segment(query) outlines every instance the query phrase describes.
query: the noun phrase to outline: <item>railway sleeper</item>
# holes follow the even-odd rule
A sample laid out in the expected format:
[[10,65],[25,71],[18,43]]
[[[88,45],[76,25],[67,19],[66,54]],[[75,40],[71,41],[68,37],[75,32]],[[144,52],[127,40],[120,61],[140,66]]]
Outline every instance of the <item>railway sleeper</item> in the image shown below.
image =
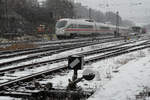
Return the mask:
[[4,73],[0,73],[0,76],[4,76],[6,74]]
[[29,67],[27,68],[29,69],[33,69],[33,66]]
[[[52,89],[50,90],[40,90],[28,92],[24,91],[17,91],[5,92],[1,92],[0,95],[3,96],[9,96],[17,98],[22,98],[30,100],[60,100],[61,97],[61,100],[85,100],[95,92],[91,91],[69,91],[61,89]],[[27,87],[25,87],[29,89],[30,88],[30,90],[34,90],[35,87]]]
[[41,65],[43,65],[44,66],[48,64],[46,63],[45,63]]
[[20,68],[19,71],[24,71],[26,69],[24,68]]
[[7,72],[8,74],[12,74],[16,72],[15,70],[12,70]]
[[37,64],[39,65],[37,65],[31,68],[33,68],[41,67],[41,65]]

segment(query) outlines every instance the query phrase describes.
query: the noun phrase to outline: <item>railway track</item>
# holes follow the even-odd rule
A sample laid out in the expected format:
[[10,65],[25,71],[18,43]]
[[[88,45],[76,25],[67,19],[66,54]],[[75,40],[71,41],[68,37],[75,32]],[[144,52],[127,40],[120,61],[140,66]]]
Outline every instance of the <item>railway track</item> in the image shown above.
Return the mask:
[[115,37],[109,36],[105,37],[99,37],[85,38],[73,39],[67,40],[63,40],[53,41],[43,42],[45,43],[41,42],[36,42],[35,44],[41,45],[45,45],[58,44],[71,43],[77,42],[81,42],[82,40],[82,42],[86,41],[90,41],[97,40],[95,41],[103,39],[110,39]]
[[[109,42],[109,40],[109,39],[113,37],[108,37],[102,39],[104,39],[108,40],[108,41],[101,40],[102,38],[99,38],[99,37],[94,40],[95,41],[94,43],[92,38],[82,39],[69,40],[61,41],[61,43],[66,43],[66,44],[53,45],[50,45],[46,47],[39,48],[29,49],[22,50],[6,51],[1,51],[0,54],[0,60],[2,60],[2,62],[4,61],[2,59],[7,59],[8,63],[4,62],[6,63],[2,63],[0,65],[3,66],[7,65],[9,62],[9,65],[20,61],[21,62],[25,60],[31,60],[35,58],[38,58],[48,56],[52,54],[58,53],[66,50],[70,50],[75,48],[79,48],[81,45],[82,47],[86,46],[100,43],[111,42],[111,40]],[[123,38],[118,38],[117,37],[116,42],[118,39],[118,41],[122,39]],[[60,43],[60,42],[56,41],[52,43],[52,44],[55,43]],[[12,61],[8,60],[11,59],[14,58],[14,61],[10,60]],[[85,43],[81,41],[86,41],[86,43]],[[72,43],[67,43],[69,42],[71,42],[72,40]],[[77,42],[78,43],[73,43],[73,42]],[[112,40],[113,41],[114,41],[116,40]],[[88,39],[88,43],[87,41]],[[50,43],[51,44],[51,41]],[[63,49],[64,48],[66,49]]]
[[20,53],[14,54],[16,55],[12,54],[8,55],[0,56],[1,60],[3,57],[3,59],[10,58],[16,56],[24,55],[27,54],[25,55],[32,53],[37,53],[35,54],[31,54],[31,55],[18,59],[20,58],[11,61],[0,63],[1,68],[2,67],[10,65],[17,63],[20,63],[25,61],[29,61],[35,59],[44,57],[49,56],[53,55],[51,54],[56,54],[61,52],[73,49],[84,47],[92,45],[94,45],[102,43],[117,41],[122,40],[119,38],[115,39],[111,39],[110,41],[110,39],[98,41],[93,42],[83,43],[78,44],[78,42],[75,46],[75,44],[68,45],[63,47],[64,48],[59,47],[59,49],[57,48],[52,47],[54,48],[52,49],[58,49],[56,50],[47,49],[49,50],[46,49],[45,51],[45,49],[41,51],[37,50],[37,52],[35,51]]
[[[116,47],[117,48],[112,51],[113,50],[111,50],[104,54],[93,57],[86,59],[85,60],[85,64],[96,62],[96,61],[112,57],[117,56],[122,54],[131,52],[136,51],[142,49],[149,48],[150,46],[150,45],[149,41],[146,41],[146,42],[134,45],[126,46],[118,48]],[[36,78],[41,78],[44,76],[42,75],[47,75],[52,73],[55,72],[60,71],[60,69],[64,69],[67,68],[67,65],[66,64],[53,68],[45,70],[29,75],[25,76],[15,79],[5,82],[0,84],[0,88],[1,90],[5,90],[6,88],[6,87],[10,86],[12,87],[15,83],[15,85],[18,84],[20,85],[20,81],[21,82],[31,81]],[[90,50],[89,52],[82,54],[84,55],[90,53]],[[63,60],[68,58],[62,58]],[[8,71],[9,70],[6,70],[2,72]],[[92,51],[91,52],[93,55]],[[53,61],[56,62],[58,61]],[[61,60],[60,58],[59,60]],[[81,53],[80,54],[81,56]]]
[[[30,49],[18,51],[11,51],[7,52],[9,51],[0,52],[1,56],[0,54],[0,59],[4,59],[12,57],[22,56],[23,55],[27,55],[35,53],[39,53],[46,52],[51,50],[55,50],[65,48],[74,46],[75,47],[79,47],[77,46],[85,44],[86,46],[86,44],[97,43],[97,42],[90,41],[82,42],[83,41],[75,43],[70,43],[58,45],[56,45],[52,44],[54,45],[50,45],[47,47],[38,48],[34,49]],[[7,54],[4,53],[8,52],[7,53]],[[103,44],[103,41],[102,42]]]
[[[106,52],[117,49],[117,48],[121,48],[119,46],[127,45],[131,43],[136,43],[134,42],[126,42],[128,43],[124,43],[112,46],[106,47],[101,49],[97,49],[93,51],[89,51],[88,53],[87,52],[83,53],[80,54],[84,55],[82,54],[86,55],[86,54],[91,54],[91,55],[95,53],[99,53]],[[1,67],[0,68],[5,68],[5,66],[11,65],[17,63],[26,61],[30,61],[29,60],[34,58],[35,59],[39,59],[37,58],[41,59],[41,57],[33,56],[32,57],[22,58],[24,59],[15,60],[7,62],[1,63],[0,64]],[[51,62],[55,62],[52,60],[47,60],[49,61],[44,61],[44,63]],[[29,65],[29,66],[33,65],[33,62],[32,64],[28,64],[28,65],[26,63],[26,67],[27,66]],[[55,51],[51,51],[52,54],[53,52],[53,54],[57,52]],[[58,59],[55,61],[60,61],[62,58]],[[43,64],[43,62],[39,62],[42,64]],[[22,67],[22,69],[24,65],[23,63]],[[63,51],[64,49],[60,50]],[[66,51],[67,49],[68,48],[65,49]],[[58,50],[59,52],[61,51],[59,50]],[[47,54],[46,56],[48,56]],[[39,64],[38,62],[37,64]]]
[[0,42],[0,47],[7,46],[14,44],[26,43],[30,43],[35,42],[37,43],[41,41],[42,40],[27,40],[25,41],[12,41],[1,43]]
[[[42,40],[9,41],[9,42],[0,43],[0,47],[2,47],[2,46],[8,46],[8,45],[12,45],[12,44],[21,44],[21,43],[34,43],[34,44],[40,44],[40,45],[49,45],[49,44],[60,44],[60,43],[67,43],[67,42],[77,42],[77,41],[83,40],[83,41],[86,41],[86,40],[91,40],[91,38],[81,38],[81,39],[67,39],[67,40],[42,41]],[[107,38],[111,37],[111,36],[106,37]],[[96,39],[98,39],[97,37]],[[105,38],[105,37],[104,37]],[[44,43],[43,42],[44,42]]]
[[[123,40],[122,36],[121,38],[105,37],[101,38],[103,37],[97,37],[93,38],[87,38],[79,39],[67,40],[51,41],[42,43],[44,42],[38,42],[34,43],[33,41],[33,44],[38,45],[40,46],[35,48],[30,48],[18,50],[10,50],[0,51],[0,59],[8,58],[18,56],[29,54],[35,53],[44,52],[51,50],[54,50],[62,48],[76,44],[75,45],[82,43],[87,43],[85,42],[90,43],[94,42],[93,41],[97,42],[96,41],[98,42],[99,40],[99,42],[103,40],[116,39],[116,40],[118,39]],[[132,38],[134,38],[133,36]]]
[[[49,63],[53,63],[62,61],[67,59],[67,57],[62,57],[64,58],[61,58],[50,60],[45,61],[36,63],[29,64],[21,66],[19,66],[11,68],[5,68],[4,66],[4,70],[2,67],[3,70],[0,69],[1,75],[5,73],[2,72],[7,71],[11,71],[15,69],[20,69],[18,68],[22,69],[26,67],[31,67],[32,66],[39,65],[40,63],[40,65]],[[127,43],[123,43],[118,45],[106,47],[101,49],[98,49],[91,51],[80,53],[78,53],[78,55],[82,55],[86,56],[98,53],[103,53],[108,52],[114,50],[121,49],[119,48],[124,48],[126,47],[121,47],[121,46],[129,44],[131,42]]]
[[[33,45],[38,45],[39,47],[34,48],[30,48],[18,50],[10,50],[0,51],[0,55],[8,54],[13,53],[26,52],[30,51],[34,50],[32,51],[41,50],[41,48],[44,49],[44,48],[47,49],[51,49],[54,47],[57,47],[53,45],[57,45],[59,47],[63,46],[63,44],[68,44],[69,45],[71,43],[75,43],[86,42],[84,41],[90,42],[91,41],[92,43],[93,39],[93,38],[83,38],[85,39],[80,39],[66,40],[53,41],[45,42],[33,42]],[[104,38],[97,37],[99,38],[94,38],[95,42],[96,41],[106,39],[110,39],[114,37],[102,37]],[[53,47],[51,47],[52,45]]]

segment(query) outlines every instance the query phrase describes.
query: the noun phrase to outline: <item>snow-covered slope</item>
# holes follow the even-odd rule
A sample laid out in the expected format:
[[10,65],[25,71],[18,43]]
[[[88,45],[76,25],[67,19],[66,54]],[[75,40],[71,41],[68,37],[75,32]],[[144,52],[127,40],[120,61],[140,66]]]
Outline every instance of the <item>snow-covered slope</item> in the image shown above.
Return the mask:
[[[137,100],[136,97],[139,93],[143,91],[144,87],[150,87],[150,53],[149,49],[145,49],[147,50],[144,50],[128,54],[119,57],[121,59],[118,59],[118,56],[114,62],[117,64],[114,66],[114,64],[110,62],[110,65],[108,66],[113,67],[112,69],[110,67],[110,71],[109,71],[111,78],[107,78],[103,77],[101,81],[102,86],[99,86],[95,94],[88,99],[91,100]],[[113,71],[114,69],[118,70],[114,72]],[[145,100],[143,99],[137,99],[140,100]],[[113,68],[115,67],[116,66],[116,68]],[[106,76],[108,75],[103,75]],[[105,66],[104,64],[103,66]],[[107,64],[106,65],[107,67]]]

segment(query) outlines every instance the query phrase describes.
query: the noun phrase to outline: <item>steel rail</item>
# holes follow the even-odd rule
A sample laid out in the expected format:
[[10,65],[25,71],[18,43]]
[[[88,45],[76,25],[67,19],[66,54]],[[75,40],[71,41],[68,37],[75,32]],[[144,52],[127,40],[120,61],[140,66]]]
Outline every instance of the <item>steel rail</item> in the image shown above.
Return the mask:
[[[1,84],[0,85],[0,89],[2,90],[6,89],[6,87],[13,85],[15,82],[15,84],[19,84],[20,82],[24,82],[33,80],[35,78],[43,77],[42,75],[52,74],[50,73],[60,71],[60,69],[64,69],[67,68],[67,65],[63,65],[65,66],[60,66],[55,68],[40,72],[32,74],[32,75],[25,76],[17,79],[12,80],[12,81],[5,82]],[[137,45],[141,47],[135,48],[131,48],[133,47],[129,48],[122,49],[112,52],[99,56],[88,59],[85,61],[85,64],[87,64],[95,62],[99,60],[102,60],[108,58],[114,57],[122,54],[129,53],[134,51],[141,50],[147,48],[149,48],[150,46],[149,42],[147,46],[146,44],[139,45]]]
[[[25,68],[33,68],[31,67],[40,65],[41,67],[41,65],[50,64],[56,63],[67,60],[67,57],[61,57],[63,58],[59,58],[51,60],[44,61],[30,64],[20,66],[12,67],[13,68],[0,69],[0,73],[2,73],[0,75],[4,75],[5,72],[10,72],[8,71],[14,72],[12,71],[17,70],[21,69],[21,70]],[[102,53],[110,52],[111,50],[111,52],[114,51],[122,49],[126,49],[129,48],[127,49],[131,48],[132,47],[131,46],[122,46],[125,45],[130,44],[128,43],[122,43],[124,44],[114,45],[116,46],[111,46],[99,49],[93,50],[94,51],[89,51],[81,53],[77,53],[77,55],[87,56],[95,54]],[[133,47],[134,47],[146,44],[148,42],[146,42],[136,45],[132,46],[133,49]]]
[[[89,41],[93,41],[93,38],[89,38],[87,39],[83,39],[79,40],[81,39],[74,40],[70,40],[58,41],[53,41],[46,43],[34,43],[32,44],[39,45],[43,45],[41,46],[46,45],[52,45],[56,44],[54,45],[59,44],[67,43],[71,43],[78,42],[76,43],[80,42]],[[18,52],[28,51],[31,50],[39,49],[42,47],[38,47],[36,48],[32,48],[17,50],[10,50],[0,51],[0,54],[6,54]],[[94,40],[98,40],[107,39],[114,38],[112,37],[107,37],[105,38],[97,38]],[[47,48],[46,46],[45,48]],[[43,46],[43,48],[44,48],[44,47]]]
[[35,55],[33,55],[23,58],[11,61],[2,63],[0,63],[0,67],[3,67],[17,63],[18,63],[31,60],[43,57],[52,55],[53,54],[59,53],[65,51],[73,49],[75,49],[88,46],[94,45],[102,43],[110,42],[115,41],[119,41],[120,39],[115,40],[117,39],[111,39],[113,40],[108,39],[107,41],[99,41],[88,43],[84,43],[76,45],[72,45],[72,47],[64,48],[56,50],[50,51],[48,52]]

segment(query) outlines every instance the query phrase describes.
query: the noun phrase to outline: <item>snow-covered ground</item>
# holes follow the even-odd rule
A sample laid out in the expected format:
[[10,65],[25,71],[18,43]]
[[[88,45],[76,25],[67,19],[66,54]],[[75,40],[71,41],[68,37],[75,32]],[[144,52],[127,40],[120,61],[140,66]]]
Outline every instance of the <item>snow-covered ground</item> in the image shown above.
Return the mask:
[[21,98],[15,98],[7,96],[2,96],[1,95],[0,100],[21,100]]
[[[143,91],[144,87],[150,87],[150,80],[149,82],[150,76],[150,49],[145,49],[147,50],[143,50],[136,52],[132,53],[117,57],[103,61],[104,63],[100,62],[98,63],[92,64],[93,69],[95,69],[96,68],[99,73],[101,79],[97,85],[98,89],[97,87],[96,93],[88,100],[137,100],[136,97],[139,93]],[[137,99],[140,100],[145,100],[143,99]],[[148,99],[149,98],[145,99],[148,100]],[[113,71],[116,70],[118,71]]]
[[[139,93],[143,91],[144,87],[149,87],[150,71],[150,49],[144,49],[146,50],[142,50],[123,55],[116,57],[100,61],[96,63],[94,63],[90,65],[84,66],[84,69],[90,69],[94,71],[96,75],[95,79],[91,81],[83,81],[77,85],[82,87],[85,89],[89,89],[94,88],[96,91],[94,95],[89,98],[89,100],[136,100],[135,98]],[[51,79],[46,79],[40,82],[42,84],[46,84],[47,82],[51,82],[53,83],[55,88],[66,87],[68,83],[68,79],[70,78],[71,80],[73,73],[72,71],[68,72],[67,72],[63,75],[55,75],[55,78]],[[83,72],[84,71],[79,71],[79,76],[77,77],[81,77]],[[142,100],[144,99],[139,99]]]
[[[134,52],[130,53],[108,59],[103,60],[89,65],[84,66],[84,70],[88,69],[93,70],[96,75],[95,79],[91,81],[82,81],[77,85],[83,87],[83,89],[92,89],[96,90],[95,94],[90,97],[89,100],[136,100],[135,98],[139,93],[143,91],[144,87],[150,87],[149,83],[150,83],[149,78],[150,80],[150,49],[143,49],[145,50],[141,50]],[[57,88],[64,88],[68,85],[68,81],[69,77],[71,80],[73,73],[73,71],[67,71],[62,74],[58,75],[55,75],[48,79],[45,79],[39,82],[42,84],[46,84],[48,82],[52,82],[54,87]],[[32,70],[27,73],[22,74],[22,72],[19,72],[13,76],[22,76],[41,70],[41,69],[37,68],[37,70]],[[77,52],[81,52],[82,50],[80,49],[76,49],[78,50],[68,52],[66,53],[65,52],[60,54],[59,57],[62,56],[66,56],[66,54],[72,54]],[[82,76],[83,71],[82,70],[77,73],[79,73],[78,77]],[[85,49],[83,50],[85,50],[94,49],[92,48],[94,47],[89,47]],[[55,67],[54,65],[52,66],[46,66],[49,68]],[[53,55],[56,56],[48,59],[51,59],[59,56],[57,55]],[[47,68],[43,65],[43,69]],[[0,100],[4,100],[1,97],[0,98]],[[96,47],[93,48],[99,48],[100,46]],[[6,76],[2,78],[6,79]],[[144,99],[140,99],[138,100],[142,100]],[[65,64],[66,62],[62,63]],[[7,81],[5,80],[4,80],[2,81]]]

